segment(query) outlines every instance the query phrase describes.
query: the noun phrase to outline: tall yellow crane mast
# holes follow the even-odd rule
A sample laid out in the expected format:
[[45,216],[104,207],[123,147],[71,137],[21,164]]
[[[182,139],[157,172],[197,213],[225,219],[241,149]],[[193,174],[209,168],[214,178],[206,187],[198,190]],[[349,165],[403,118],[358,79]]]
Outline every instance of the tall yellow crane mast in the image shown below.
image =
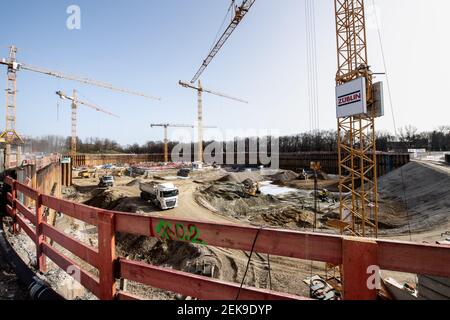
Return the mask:
[[5,131],[1,134],[0,138],[5,140],[5,142],[11,142],[15,141],[23,145],[23,139],[17,134],[16,129],[16,81],[18,66],[16,59],[17,48],[13,46],[10,47],[7,70],[7,78],[6,101],[6,126]]
[[377,96],[382,88],[380,83],[373,85],[373,75],[369,68],[366,35],[364,0],[335,0],[337,53],[338,70],[336,76],[336,90],[338,130],[339,175],[341,232],[352,236],[373,237],[378,237],[378,217],[377,162],[376,136],[375,119],[383,114],[382,100]]
[[248,102],[242,99],[234,97],[202,87],[200,79],[198,82],[198,86],[193,85],[189,83],[183,81],[179,81],[179,85],[185,88],[193,89],[197,91],[198,101],[198,161],[202,163],[204,159],[203,152],[203,128],[204,130],[203,121],[203,92],[218,96],[239,102],[248,104]]
[[79,104],[86,106],[93,109],[97,111],[111,116],[120,117],[95,105],[87,102],[82,101],[77,98],[77,91],[73,89],[73,96],[68,96],[62,92],[57,90],[56,94],[63,100],[68,100],[72,101],[72,106],[71,104],[72,109],[71,134],[71,155],[72,159],[75,159],[77,152],[77,110]]
[[235,0],[233,0],[230,7],[233,11],[231,22],[217,42],[207,56],[203,62],[201,66],[191,81],[191,84],[194,84],[200,77],[204,71],[220,50],[226,42],[236,28],[243,19],[255,2],[257,0],[243,0],[240,6],[235,5]]

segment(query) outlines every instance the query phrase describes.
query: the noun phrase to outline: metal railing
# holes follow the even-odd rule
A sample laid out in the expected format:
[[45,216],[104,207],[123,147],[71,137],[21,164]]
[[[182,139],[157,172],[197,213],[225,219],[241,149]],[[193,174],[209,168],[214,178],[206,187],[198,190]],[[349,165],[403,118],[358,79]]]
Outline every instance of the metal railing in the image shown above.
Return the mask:
[[[107,300],[117,299],[126,300],[140,298],[116,287],[116,279],[125,279],[176,293],[201,299],[245,300],[252,299],[262,300],[279,299],[307,299],[296,295],[243,286],[242,290],[239,284],[214,279],[125,259],[116,255],[116,232],[157,238],[161,240],[170,240],[239,250],[259,252],[279,256],[330,263],[336,265],[342,265],[344,280],[344,299],[376,299],[378,290],[367,286],[370,268],[377,265],[379,269],[444,277],[450,277],[450,247],[446,246],[334,236],[285,230],[269,229],[231,224],[220,224],[194,220],[175,219],[168,217],[155,217],[103,210],[41,194],[34,190],[8,177],[4,181],[12,188],[8,195],[7,214],[14,219],[14,232],[24,231],[36,245],[36,256],[38,269],[45,274],[47,267],[47,257],[64,270],[71,268],[76,270],[80,276],[77,280],[87,289],[100,299]],[[85,222],[98,228],[98,246],[94,248],[83,243],[47,223],[43,216],[44,207],[48,207],[71,217]],[[72,254],[97,269],[98,273],[94,274],[86,270],[78,263],[50,244],[46,239],[51,239]],[[34,201],[34,209],[27,208],[16,198],[19,192]]]

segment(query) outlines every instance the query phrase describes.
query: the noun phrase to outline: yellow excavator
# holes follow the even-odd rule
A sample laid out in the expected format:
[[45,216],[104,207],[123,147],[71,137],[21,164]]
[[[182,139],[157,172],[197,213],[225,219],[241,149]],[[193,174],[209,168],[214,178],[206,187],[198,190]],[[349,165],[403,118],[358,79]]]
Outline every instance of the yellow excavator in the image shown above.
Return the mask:
[[83,170],[79,172],[78,176],[83,179],[95,178],[96,170],[88,169],[87,170]]
[[113,176],[117,177],[121,177],[125,175],[125,172],[128,170],[125,168],[121,168],[119,169],[115,169],[112,173]]

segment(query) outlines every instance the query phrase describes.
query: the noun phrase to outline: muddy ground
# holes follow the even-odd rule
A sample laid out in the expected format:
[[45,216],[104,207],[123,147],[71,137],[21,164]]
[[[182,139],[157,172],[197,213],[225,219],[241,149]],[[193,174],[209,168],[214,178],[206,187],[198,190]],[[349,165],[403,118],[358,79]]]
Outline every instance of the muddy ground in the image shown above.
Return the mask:
[[[115,187],[106,190],[95,187],[95,179],[77,180],[75,188],[66,189],[64,193],[67,198],[90,205],[106,209],[150,215],[159,215],[163,214],[179,218],[191,218],[216,222],[238,222],[235,218],[224,215],[219,215],[199,204],[195,195],[210,182],[222,179],[231,180],[227,173],[222,170],[215,170],[195,173],[189,180],[174,180],[175,172],[166,172],[152,178],[161,181],[171,181],[180,188],[180,206],[173,210],[162,212],[145,201],[140,199],[139,181],[147,181],[143,177],[138,179],[127,177],[119,178]],[[241,283],[249,258],[249,253],[240,251],[184,243],[160,241],[156,239],[118,234],[117,245],[118,254],[135,260],[188,272],[201,274],[223,280]],[[309,290],[302,280],[311,275],[311,269],[315,274],[320,271],[320,264],[311,266],[310,262],[300,263],[298,260],[254,254],[244,284],[260,288],[277,290],[299,295],[309,295]],[[172,299],[177,298],[175,294],[133,283],[128,283],[128,292],[141,295],[149,299]],[[239,179],[255,178],[260,174],[244,173]],[[233,183],[238,183],[233,176]]]
[[[75,179],[75,187],[63,189],[65,199],[111,210],[157,216],[166,215],[176,218],[196,219],[213,222],[228,222],[306,231],[311,231],[314,220],[314,200],[311,180],[307,181],[290,172],[254,172],[232,173],[219,169],[195,172],[190,179],[176,179],[176,171],[170,170],[151,177],[118,177],[114,188],[102,189],[97,187],[98,179]],[[380,179],[381,198],[380,203],[380,237],[397,239],[434,242],[442,239],[441,234],[449,230],[450,184],[450,171],[432,164],[414,162]],[[156,239],[118,234],[117,253],[131,259],[193,273],[201,274],[223,280],[241,283],[249,257],[248,252],[182,243],[160,241]],[[310,293],[303,280],[312,275],[324,275],[324,264],[279,257],[254,254],[244,284],[252,286],[306,296]],[[180,189],[180,207],[163,213],[150,204],[140,199],[139,182],[151,181],[172,182]],[[319,201],[318,232],[336,233],[326,227],[326,219],[338,218],[338,197],[334,193],[337,182],[334,178],[324,176],[319,182],[319,188],[327,188],[331,193],[327,200]],[[57,219],[57,227],[89,245],[96,246],[96,229],[73,219],[62,216]],[[277,186],[295,188],[293,192],[277,195],[247,196],[242,188],[242,182],[249,179],[261,183],[268,180]],[[179,299],[175,294],[129,282],[127,291],[152,299]],[[68,290],[69,285],[59,289],[74,298],[93,299],[93,297],[81,289],[75,292]],[[48,276],[50,282],[57,283],[70,281],[64,272],[52,271]],[[396,275],[399,280],[414,281],[414,275]],[[15,244],[26,249],[25,242]],[[91,266],[82,266],[95,273]],[[24,257],[28,250],[23,249]]]

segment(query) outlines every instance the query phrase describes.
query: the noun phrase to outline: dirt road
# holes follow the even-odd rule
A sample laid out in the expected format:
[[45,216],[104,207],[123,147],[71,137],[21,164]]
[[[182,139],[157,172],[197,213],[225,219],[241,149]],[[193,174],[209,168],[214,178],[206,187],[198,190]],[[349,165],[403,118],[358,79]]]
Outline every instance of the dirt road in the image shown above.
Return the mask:
[[[172,182],[180,189],[179,207],[166,211],[161,211],[140,198],[139,182],[128,177],[118,178],[116,186],[104,194],[89,188],[92,183],[87,180],[77,182],[83,184],[79,190],[86,190],[95,195],[88,203],[92,205],[101,204],[108,206],[110,204],[114,206],[114,210],[157,216],[165,216],[182,219],[191,219],[219,223],[236,223],[243,224],[244,222],[223,215],[219,215],[197,203],[195,196],[198,187],[203,187],[202,181],[210,181],[218,178],[223,174],[219,172],[203,173],[188,180],[170,180],[165,182]],[[241,283],[250,257],[250,253],[237,250],[232,250],[210,246],[193,249],[170,245],[162,251],[155,250],[155,243],[149,239],[144,239],[141,237],[121,239],[121,242],[128,242],[127,246],[132,249],[134,256],[141,257],[149,263],[157,260],[174,267],[184,269],[187,260],[193,259],[208,260],[213,260],[218,270],[216,277],[221,280]],[[253,253],[246,278],[243,284],[251,286],[305,296],[309,295],[309,289],[302,281],[307,277],[317,274],[324,274],[323,264],[312,264],[308,262],[288,258],[274,257]],[[171,295],[165,295],[158,291],[150,289],[151,295],[140,287],[135,285],[133,287],[136,292],[151,298],[171,298]],[[193,252],[200,253],[200,257],[189,256]],[[80,199],[87,200],[90,195],[84,195]],[[167,257],[157,257],[159,254]],[[170,172],[165,175],[170,176]],[[137,253],[141,249],[141,254]]]

